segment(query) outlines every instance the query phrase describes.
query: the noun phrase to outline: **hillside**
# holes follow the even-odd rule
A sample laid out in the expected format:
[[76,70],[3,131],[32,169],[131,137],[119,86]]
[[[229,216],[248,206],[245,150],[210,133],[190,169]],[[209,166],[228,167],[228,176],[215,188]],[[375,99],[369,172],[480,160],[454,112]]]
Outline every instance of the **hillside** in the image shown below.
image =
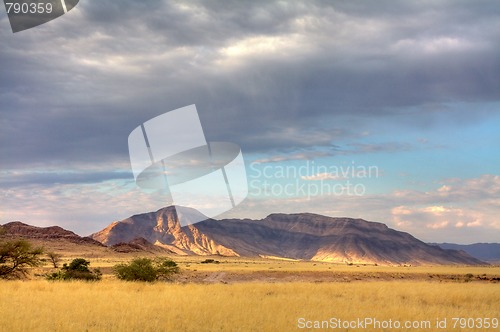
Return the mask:
[[101,243],[89,237],[82,237],[70,231],[64,229],[58,226],[40,227],[33,226],[17,221],[1,225],[5,232],[4,237],[20,237],[28,239],[62,239],[70,242],[84,244],[91,244],[101,246],[103,245]]
[[33,226],[17,221],[2,225],[3,234],[0,235],[0,241],[5,240],[24,239],[28,240],[35,246],[41,246],[47,251],[52,251],[71,256],[78,256],[82,255],[88,257],[106,256],[110,251],[105,245],[89,237],[82,237],[70,231],[64,229],[58,226],[44,227],[39,227]]

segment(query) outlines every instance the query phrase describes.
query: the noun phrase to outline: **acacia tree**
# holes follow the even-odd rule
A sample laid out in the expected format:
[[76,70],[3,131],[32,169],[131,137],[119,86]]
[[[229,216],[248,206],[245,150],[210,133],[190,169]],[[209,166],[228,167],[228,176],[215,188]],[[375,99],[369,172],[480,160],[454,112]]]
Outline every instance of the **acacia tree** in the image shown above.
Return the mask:
[[61,260],[62,255],[51,251],[47,253],[47,256],[53,265],[54,268],[58,268],[58,265]]
[[16,240],[12,241],[8,241],[0,244],[0,278],[9,279],[20,278],[27,275],[27,267],[34,267],[40,265],[40,260],[39,256],[43,253],[43,247],[33,248],[31,244],[25,240]]

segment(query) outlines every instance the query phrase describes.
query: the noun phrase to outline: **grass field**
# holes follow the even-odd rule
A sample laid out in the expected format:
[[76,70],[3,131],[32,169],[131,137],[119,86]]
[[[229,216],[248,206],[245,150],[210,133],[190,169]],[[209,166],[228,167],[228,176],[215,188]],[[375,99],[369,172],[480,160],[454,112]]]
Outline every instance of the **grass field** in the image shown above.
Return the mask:
[[[442,331],[477,330],[453,328],[453,317],[469,317],[500,318],[500,285],[489,283],[445,283],[410,281],[362,281],[354,283],[319,283],[297,282],[271,284],[267,283],[203,284],[131,283],[109,280],[95,283],[77,282],[50,282],[42,280],[0,282],[0,295],[1,331],[294,331],[309,324],[334,318],[352,320],[374,318],[381,324],[390,320],[404,322],[409,321],[422,327],[417,329],[400,328],[395,330],[420,330],[435,331],[436,319],[447,319],[447,328]],[[339,331],[355,330],[364,331],[383,330],[370,326],[358,329],[335,329]]]
[[[83,257],[91,262],[91,268],[100,268],[103,273],[103,280],[95,283],[79,282],[49,282],[44,279],[44,274],[56,271],[47,259],[42,266],[31,270],[31,278],[23,281],[0,281],[0,331],[237,331],[310,331],[314,330],[351,331],[495,331],[500,329],[460,328],[460,321],[454,323],[453,318],[490,318],[500,319],[500,266],[398,266],[354,265],[301,261],[230,257],[172,256],[182,270],[172,283],[157,282],[153,284],[121,282],[112,273],[112,266],[142,256],[155,256],[147,253],[118,253],[106,248],[46,242],[39,243],[63,255],[62,265],[77,257]],[[447,327],[436,328],[437,320],[442,323],[446,318]],[[220,263],[203,264],[207,258],[216,260]],[[404,328],[407,323],[416,324],[417,328]],[[347,323],[356,325],[349,328],[342,328]]]
[[[22,281],[0,281],[0,331],[293,331],[297,330],[366,331],[493,331],[500,330],[479,328],[477,324],[486,320],[472,321],[474,328],[460,328],[461,321],[454,322],[452,318],[488,318],[491,326],[493,318],[500,320],[500,267],[440,266],[407,267],[403,266],[348,265],[314,262],[305,262],[261,259],[210,257],[219,260],[218,264],[202,264],[207,257],[174,257],[182,270],[172,283],[133,283],[118,281],[111,272],[114,264],[131,260],[135,255],[110,254],[98,257],[87,255],[92,267],[98,267],[104,271],[103,280],[95,283],[79,282],[51,282],[44,280],[43,274],[53,270],[48,261],[41,267],[33,270],[31,279]],[[437,319],[442,323],[445,318],[448,326],[437,329]],[[415,324],[415,328],[404,328],[406,323]],[[66,255],[63,262],[68,262],[74,257]],[[349,328],[340,328],[347,323],[356,325]]]

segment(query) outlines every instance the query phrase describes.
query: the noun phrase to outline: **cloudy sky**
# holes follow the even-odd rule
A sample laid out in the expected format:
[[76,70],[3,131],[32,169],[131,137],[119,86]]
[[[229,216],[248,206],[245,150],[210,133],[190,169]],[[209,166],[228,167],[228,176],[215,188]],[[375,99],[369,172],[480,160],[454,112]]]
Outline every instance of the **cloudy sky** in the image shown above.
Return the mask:
[[221,217],[263,217],[272,212],[312,212],[334,216],[358,217],[385,223],[394,228],[409,232],[425,241],[465,243],[498,241],[500,234],[500,10],[499,1],[304,1],[145,1],[83,0],[67,14],[39,27],[13,34],[4,8],[0,12],[0,224],[15,220],[41,226],[59,225],[87,236],[114,221],[171,204],[168,195],[154,194],[137,189],[130,167],[127,140],[131,130],[154,116],[195,103],[208,141],[229,141],[241,146],[247,167],[249,195],[243,203]]

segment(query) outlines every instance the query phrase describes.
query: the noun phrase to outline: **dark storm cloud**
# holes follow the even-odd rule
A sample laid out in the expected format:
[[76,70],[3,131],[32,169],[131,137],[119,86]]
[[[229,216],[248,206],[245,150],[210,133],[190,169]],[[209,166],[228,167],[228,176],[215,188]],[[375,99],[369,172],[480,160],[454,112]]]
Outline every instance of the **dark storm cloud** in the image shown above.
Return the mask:
[[[373,122],[397,115],[406,126],[439,120],[429,106],[452,102],[492,102],[500,100],[500,22],[498,18],[500,7],[496,1],[423,3],[419,2],[346,2],[192,1],[106,1],[83,1],[70,13],[44,26],[14,35],[9,31],[5,17],[1,19],[0,36],[0,164],[2,168],[25,167],[42,163],[54,163],[127,161],[127,136],[136,126],[152,117],[173,109],[195,103],[198,108],[208,139],[231,141],[241,144],[246,151],[266,152],[275,149],[290,150],[318,146],[334,147],[337,139],[356,135],[355,131],[338,120],[356,116]],[[453,118],[467,118],[468,114],[454,112]]]

